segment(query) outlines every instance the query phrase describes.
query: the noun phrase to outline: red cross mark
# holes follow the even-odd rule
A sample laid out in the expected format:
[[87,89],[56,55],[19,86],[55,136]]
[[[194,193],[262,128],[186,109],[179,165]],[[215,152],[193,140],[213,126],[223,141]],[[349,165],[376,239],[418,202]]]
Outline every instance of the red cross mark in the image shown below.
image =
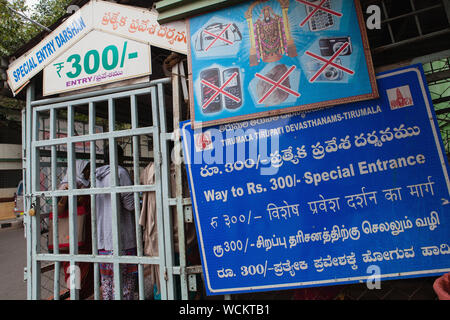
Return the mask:
[[258,102],[259,103],[263,103],[264,100],[278,88],[288,93],[293,95],[298,98],[299,96],[300,98],[300,93],[296,92],[285,86],[281,84],[289,75],[296,67],[295,65],[289,68],[287,72],[282,75],[280,79],[276,82],[273,80],[265,76],[258,73],[255,74],[255,76],[261,79],[266,82],[270,83],[272,86],[264,95]]
[[298,2],[302,3],[306,5],[314,8],[314,9],[300,24],[301,28],[302,27],[307,23],[309,19],[311,19],[314,14],[319,10],[323,11],[330,14],[334,15],[338,17],[342,17],[343,15],[342,13],[338,12],[335,11],[325,7],[323,7],[323,4],[328,0],[322,0],[319,5],[314,4],[310,2],[303,0],[295,0]]
[[333,55],[329,60],[328,60],[309,51],[306,51],[306,54],[312,57],[325,63],[316,73],[316,74],[308,81],[313,82],[326,70],[326,68],[330,65],[339,69],[351,75],[355,73],[353,70],[346,68],[340,65],[333,62],[340,54],[343,51],[349,46],[349,42],[345,42]]
[[205,29],[203,32],[214,37],[215,38],[209,45],[205,50],[206,51],[218,40],[220,39],[221,40],[227,43],[232,45],[234,43],[229,40],[221,37],[225,32],[232,24],[230,23],[217,35],[212,33]]
[[204,109],[206,109],[211,102],[220,94],[222,94],[228,97],[238,103],[242,100],[228,92],[224,91],[224,87],[225,89],[231,81],[238,75],[237,72],[236,72],[231,75],[231,76],[220,88],[209,82],[203,79],[202,78],[201,83],[207,86],[216,92],[208,99],[202,107]]

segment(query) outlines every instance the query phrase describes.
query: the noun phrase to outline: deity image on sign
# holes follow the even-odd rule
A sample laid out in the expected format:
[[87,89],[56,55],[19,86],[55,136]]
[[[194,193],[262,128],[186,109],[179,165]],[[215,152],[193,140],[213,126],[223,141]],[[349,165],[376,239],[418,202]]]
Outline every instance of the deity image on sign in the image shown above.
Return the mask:
[[279,61],[285,55],[292,57],[297,56],[296,48],[290,33],[289,23],[287,13],[289,6],[289,1],[279,1],[282,7],[282,16],[276,14],[270,6],[264,6],[261,11],[256,21],[253,24],[253,8],[261,1],[257,1],[251,5],[245,14],[246,19],[249,26],[251,46],[250,51],[250,66],[257,66],[261,60],[267,63]]

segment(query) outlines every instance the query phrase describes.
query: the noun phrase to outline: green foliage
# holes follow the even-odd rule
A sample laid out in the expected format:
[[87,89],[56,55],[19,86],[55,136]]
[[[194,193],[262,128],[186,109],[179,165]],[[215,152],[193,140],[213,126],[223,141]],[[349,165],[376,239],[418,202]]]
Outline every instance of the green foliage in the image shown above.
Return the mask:
[[25,4],[25,0],[15,0],[8,2],[5,0],[0,0],[0,56],[8,56],[31,38],[35,34],[39,31],[35,27],[23,22],[23,20],[7,8],[7,6],[21,12],[25,12],[27,8]]
[[41,0],[33,7],[34,11],[31,18],[44,25],[48,27],[54,23],[62,16],[66,13],[68,7],[73,0]]
[[28,7],[24,0],[0,0],[0,56],[9,56],[43,30],[40,27],[21,17],[7,8],[7,6],[16,10],[24,14],[28,17],[48,27],[54,23],[59,18],[66,13],[66,9],[72,0],[41,0],[32,8]]
[[12,98],[10,98],[3,96],[0,95],[0,107],[2,107],[8,109],[13,109],[20,110],[24,108],[25,106],[25,102],[23,101]]

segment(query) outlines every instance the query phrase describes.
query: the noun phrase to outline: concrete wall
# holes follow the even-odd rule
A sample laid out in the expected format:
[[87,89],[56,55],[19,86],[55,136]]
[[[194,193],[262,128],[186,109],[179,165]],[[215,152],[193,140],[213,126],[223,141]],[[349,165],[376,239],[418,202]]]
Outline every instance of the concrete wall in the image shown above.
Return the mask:
[[[21,149],[21,145],[15,144],[0,144],[0,176],[4,170],[22,170],[22,162],[21,160],[22,156]],[[14,196],[14,192],[16,192],[16,186],[9,186],[6,188],[0,188],[0,199],[11,198]]]
[[13,144],[0,144],[0,170],[8,170],[21,169],[22,164],[21,160],[22,156],[21,151],[21,145]]

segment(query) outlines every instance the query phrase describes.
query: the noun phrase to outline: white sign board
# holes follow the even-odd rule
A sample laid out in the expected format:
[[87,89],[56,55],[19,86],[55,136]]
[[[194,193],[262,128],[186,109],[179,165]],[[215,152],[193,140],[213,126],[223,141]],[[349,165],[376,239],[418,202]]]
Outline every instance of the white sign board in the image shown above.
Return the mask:
[[11,63],[7,71],[8,79],[8,83],[15,95],[27,84],[30,79],[48,65],[60,54],[66,50],[84,36],[92,27],[93,3],[89,3],[72,15],[34,47],[26,53]]
[[151,74],[151,61],[150,46],[146,44],[101,31],[94,30],[89,33],[75,45],[60,56],[44,69],[43,83],[43,94],[48,95],[80,89],[147,75]]
[[48,35],[36,46],[10,64],[7,74],[9,86],[15,95],[22,90],[31,78],[48,66],[57,58],[86,35],[92,30],[100,30],[132,40],[184,54],[187,54],[186,26],[184,21],[172,22],[161,26],[157,21],[158,13],[147,9],[117,4],[110,2],[95,0],[88,3],[65,20],[61,25]]
[[118,4],[110,2],[99,1],[95,3],[94,28],[123,36],[138,41],[144,42],[154,46],[185,54],[187,53],[186,25],[184,21],[177,21],[162,25],[157,22],[158,14],[155,10],[151,11],[147,9]]

